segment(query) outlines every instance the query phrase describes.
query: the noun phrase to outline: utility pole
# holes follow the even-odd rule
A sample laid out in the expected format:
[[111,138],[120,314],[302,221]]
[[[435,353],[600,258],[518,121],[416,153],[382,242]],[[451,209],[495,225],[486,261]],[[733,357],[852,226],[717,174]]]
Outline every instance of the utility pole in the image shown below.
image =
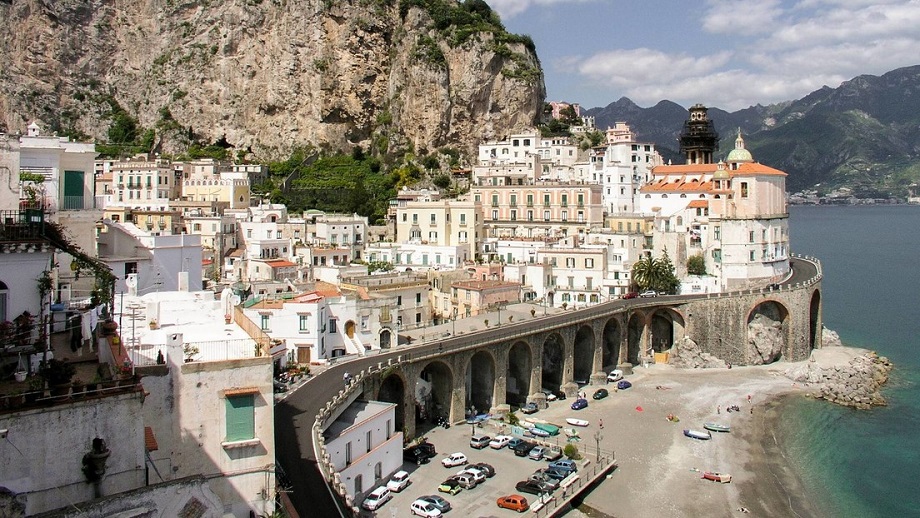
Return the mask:
[[599,444],[600,442],[603,438],[603,436],[599,430],[596,430],[593,436],[596,442],[596,458],[598,463],[599,463],[600,453]]

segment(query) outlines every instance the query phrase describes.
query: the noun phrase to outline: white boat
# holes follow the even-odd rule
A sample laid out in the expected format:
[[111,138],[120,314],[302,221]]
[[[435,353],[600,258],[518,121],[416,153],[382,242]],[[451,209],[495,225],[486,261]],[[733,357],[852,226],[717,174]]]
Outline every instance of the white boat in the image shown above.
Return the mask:
[[571,418],[566,418],[566,422],[571,425],[573,426],[586,427],[589,425],[589,421],[583,419]]
[[563,433],[568,437],[579,437],[579,431],[574,428],[563,428]]
[[690,438],[701,440],[707,440],[711,439],[711,433],[707,431],[703,432],[703,431],[694,430],[690,429],[685,429],[683,432],[684,435]]

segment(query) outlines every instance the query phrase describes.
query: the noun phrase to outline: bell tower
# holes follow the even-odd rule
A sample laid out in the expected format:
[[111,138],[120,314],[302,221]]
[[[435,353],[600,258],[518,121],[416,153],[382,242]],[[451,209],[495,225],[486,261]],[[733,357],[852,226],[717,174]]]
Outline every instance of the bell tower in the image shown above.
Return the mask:
[[719,135],[715,130],[713,122],[707,116],[708,109],[701,104],[696,104],[689,109],[689,118],[685,123],[679,139],[680,145],[680,151],[686,156],[686,164],[705,164],[712,163],[714,154],[718,144]]

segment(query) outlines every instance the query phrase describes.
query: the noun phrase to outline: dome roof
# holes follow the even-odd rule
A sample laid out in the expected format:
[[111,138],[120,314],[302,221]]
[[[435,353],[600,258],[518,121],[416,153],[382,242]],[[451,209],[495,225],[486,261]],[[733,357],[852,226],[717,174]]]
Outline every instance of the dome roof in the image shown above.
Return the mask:
[[736,163],[741,162],[753,162],[753,156],[745,147],[744,141],[742,137],[740,128],[739,128],[737,137],[735,143],[735,148],[728,155],[726,159],[727,162],[732,162]]
[[728,180],[730,177],[728,172],[725,166],[724,162],[720,161],[717,166],[717,168],[713,176],[713,180]]

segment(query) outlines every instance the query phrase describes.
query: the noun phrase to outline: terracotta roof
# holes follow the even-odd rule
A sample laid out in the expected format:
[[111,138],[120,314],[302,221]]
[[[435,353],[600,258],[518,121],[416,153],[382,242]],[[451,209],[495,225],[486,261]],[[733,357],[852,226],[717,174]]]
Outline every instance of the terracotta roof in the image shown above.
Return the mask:
[[266,261],[267,265],[273,268],[288,267],[295,267],[298,265],[290,261],[284,260],[272,260],[270,261]]
[[203,259],[202,262],[202,266],[204,266],[211,265],[213,262],[213,260],[209,259]]
[[[691,175],[714,174],[718,167],[718,163],[709,163],[707,164],[660,165],[652,168],[652,173],[657,176],[662,174],[671,175]],[[730,176],[743,175],[779,175],[786,176],[787,174],[782,171],[757,162],[741,163],[737,170],[732,170],[725,166]]]
[[476,290],[505,287],[519,287],[521,284],[514,282],[509,282],[498,280],[471,280],[467,281],[460,281],[452,283],[451,286],[454,287]]
[[148,452],[154,451],[158,451],[158,444],[151,426],[144,426],[144,435],[145,447]]
[[706,200],[694,200],[689,203],[687,207],[690,208],[708,208],[709,204],[710,203]]
[[244,250],[239,248],[235,248],[230,251],[227,255],[227,256],[232,257],[242,257],[244,252]]
[[299,303],[303,303],[314,302],[323,298],[323,296],[318,293],[313,291],[296,296],[291,302]]
[[325,297],[341,296],[341,292],[337,285],[322,281],[317,281],[315,287],[315,291]]

